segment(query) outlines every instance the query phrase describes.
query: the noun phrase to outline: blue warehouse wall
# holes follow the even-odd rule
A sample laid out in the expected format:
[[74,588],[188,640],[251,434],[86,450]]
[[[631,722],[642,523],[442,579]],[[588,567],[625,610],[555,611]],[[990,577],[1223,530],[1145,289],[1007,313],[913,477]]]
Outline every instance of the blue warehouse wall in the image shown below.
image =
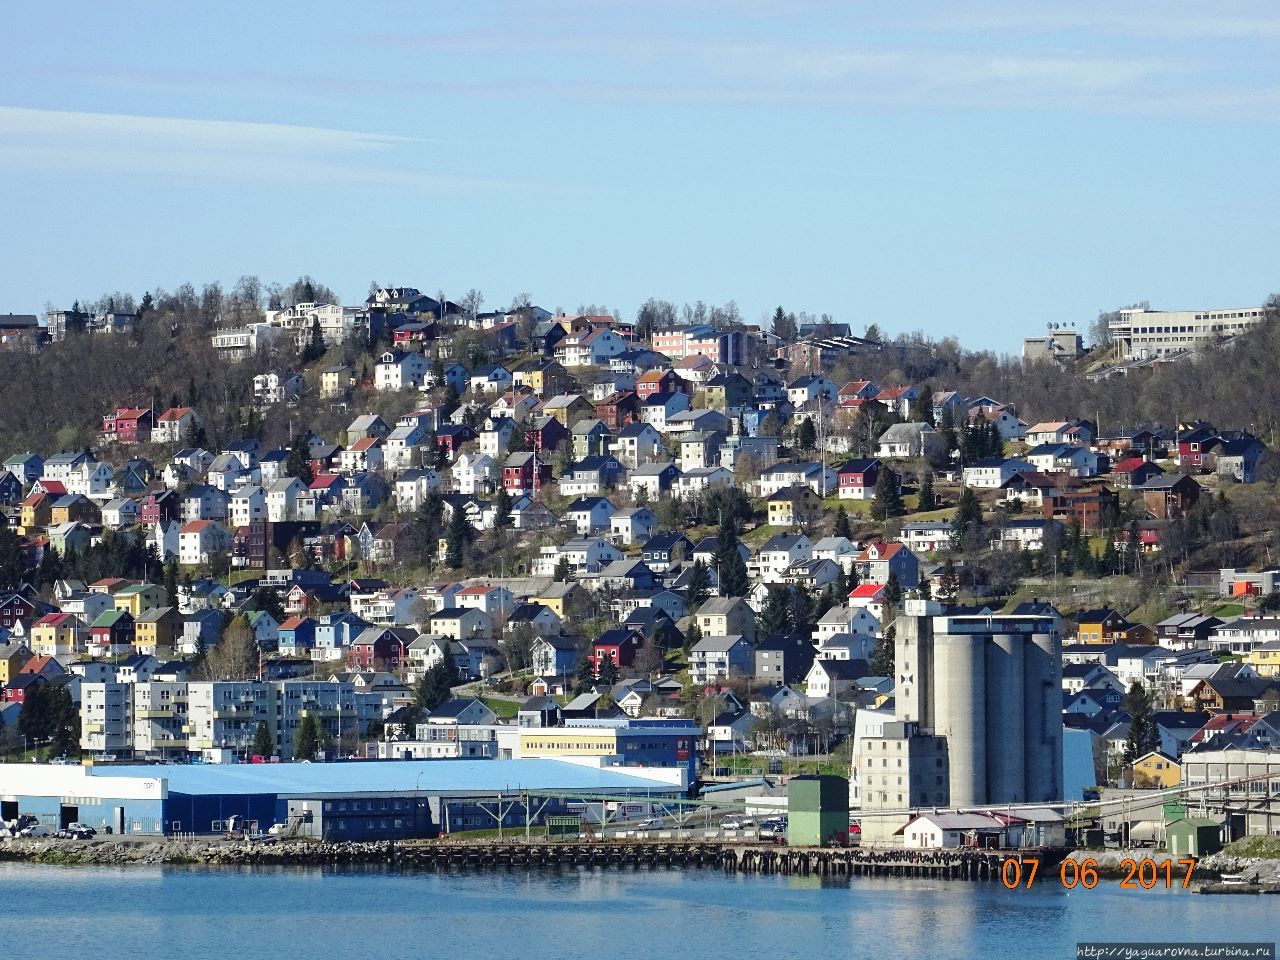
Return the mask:
[[274,794],[219,794],[197,795],[171,792],[165,804],[164,815],[166,832],[213,833],[215,823],[221,828],[226,820],[235,815],[258,821],[259,829],[265,832],[274,822],[283,822],[286,818],[286,804]]
[[[105,833],[107,828],[120,833],[122,823],[124,834],[156,835],[164,832],[163,800],[150,800],[109,798],[69,797],[68,809],[74,815],[64,819],[77,820]],[[20,795],[17,801],[19,813],[34,815],[41,823],[53,829],[63,826],[63,797]]]

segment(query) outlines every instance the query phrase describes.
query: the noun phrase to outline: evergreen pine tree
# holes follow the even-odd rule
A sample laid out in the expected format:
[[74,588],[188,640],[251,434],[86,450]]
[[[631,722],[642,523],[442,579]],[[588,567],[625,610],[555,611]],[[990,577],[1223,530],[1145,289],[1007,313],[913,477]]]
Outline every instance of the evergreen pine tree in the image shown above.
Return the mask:
[[716,564],[719,595],[726,597],[744,597],[750,588],[750,584],[745,563],[738,548],[739,541],[735,525],[731,518],[726,518],[726,522],[721,525],[717,539]]
[[311,464],[309,448],[305,436],[299,435],[292,440],[286,468],[290,476],[296,477],[303,485],[310,485],[314,478]]
[[957,602],[959,594],[959,578],[952,558],[949,556],[945,559],[939,580],[938,601],[944,604],[951,605]]
[[511,498],[504,486],[500,486],[494,500],[494,529],[502,530],[511,524]]
[[318,748],[315,717],[306,716],[298,724],[294,731],[293,740],[293,759],[298,760],[310,760],[314,758]]
[[767,589],[767,598],[759,619],[761,630],[766,634],[788,633],[791,622],[791,603],[790,590],[786,584],[771,584]]
[[872,675],[894,678],[896,673],[895,660],[896,656],[895,627],[891,624],[879,639],[872,653],[869,664]]
[[178,605],[178,570],[176,561],[171,559],[164,567],[164,588],[166,593],[168,605],[176,609]]
[[704,562],[699,558],[693,562],[686,591],[688,608],[692,611],[702,604],[709,594],[710,582],[709,572]]
[[806,417],[802,422],[796,432],[796,439],[797,445],[801,450],[808,451],[813,450],[816,445],[817,439],[817,432],[812,417]]
[[961,492],[958,502],[956,513],[952,522],[953,531],[952,535],[953,543],[963,549],[975,534],[979,532],[982,522],[982,509],[973,488],[965,486]]
[[892,609],[896,610],[900,605],[902,597],[902,589],[898,578],[896,572],[890,571],[885,584],[885,603],[886,609]]
[[602,686],[611,687],[617,683],[620,676],[618,667],[611,655],[604,655],[600,658],[597,673],[597,682]]
[[875,500],[873,504],[872,514],[875,519],[883,520],[902,515],[903,511],[903,505],[897,475],[887,467],[882,467],[879,473],[876,485]]
[[934,509],[935,503],[934,482],[932,469],[925,467],[922,472],[920,478],[917,508],[919,512],[926,512]]
[[1159,733],[1154,722],[1154,708],[1149,694],[1140,682],[1134,681],[1125,696],[1122,709],[1130,716],[1130,729],[1124,752],[1124,763],[1130,765],[1156,747],[1159,741]]
[[837,537],[843,537],[851,541],[853,540],[851,525],[846,509],[842,505],[837,508],[833,530],[833,535]]
[[266,722],[259,722],[255,730],[252,751],[252,755],[267,757],[275,756],[275,747]]
[[575,674],[575,693],[580,694],[589,692],[596,682],[596,676],[593,661],[589,656],[581,655]]
[[455,506],[452,512],[446,538],[446,553],[445,562],[451,569],[457,569],[463,566],[465,551],[466,546],[474,540],[476,533],[462,506]]

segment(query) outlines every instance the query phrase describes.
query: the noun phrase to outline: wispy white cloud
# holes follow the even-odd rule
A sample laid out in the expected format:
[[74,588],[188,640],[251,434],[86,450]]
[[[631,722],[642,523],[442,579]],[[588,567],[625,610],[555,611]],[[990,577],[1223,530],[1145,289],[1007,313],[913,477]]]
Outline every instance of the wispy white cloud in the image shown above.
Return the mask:
[[412,187],[496,187],[510,184],[425,170],[430,139],[296,125],[66,111],[0,106],[0,170],[27,172],[47,171],[133,174],[285,182],[350,182]]

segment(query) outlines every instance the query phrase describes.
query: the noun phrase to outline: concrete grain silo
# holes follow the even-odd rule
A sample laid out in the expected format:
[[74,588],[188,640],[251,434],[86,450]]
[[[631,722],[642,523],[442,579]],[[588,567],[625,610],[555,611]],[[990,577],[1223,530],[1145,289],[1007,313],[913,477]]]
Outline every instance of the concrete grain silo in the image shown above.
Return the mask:
[[[1061,645],[1058,633],[1038,632],[1029,638],[1025,648],[1024,663],[1024,742],[1027,800],[1032,802],[1062,799],[1063,787],[1063,743],[1061,677]],[[1038,625],[1037,630],[1043,630],[1045,625]]]
[[1027,636],[1017,633],[1001,633],[985,638],[986,680],[986,750],[988,803],[1019,802],[1026,800],[1025,771],[1025,731],[1026,701],[1024,679],[1025,650],[1028,645]]
[[947,739],[950,775],[950,804],[957,806],[981,805],[987,803],[987,695],[984,637],[979,634],[938,630],[939,626],[950,627],[945,618],[935,618],[933,642],[933,731]]

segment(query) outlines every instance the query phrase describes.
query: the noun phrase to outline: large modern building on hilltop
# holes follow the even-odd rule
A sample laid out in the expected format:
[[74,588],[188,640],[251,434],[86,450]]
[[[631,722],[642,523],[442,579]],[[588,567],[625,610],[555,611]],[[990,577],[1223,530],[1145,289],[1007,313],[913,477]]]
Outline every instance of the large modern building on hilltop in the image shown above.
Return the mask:
[[1252,307],[1195,311],[1156,311],[1141,307],[1120,310],[1118,319],[1111,321],[1110,329],[1122,359],[1133,361],[1177,355],[1214,340],[1233,337],[1248,331],[1262,321],[1266,311],[1259,307]]

